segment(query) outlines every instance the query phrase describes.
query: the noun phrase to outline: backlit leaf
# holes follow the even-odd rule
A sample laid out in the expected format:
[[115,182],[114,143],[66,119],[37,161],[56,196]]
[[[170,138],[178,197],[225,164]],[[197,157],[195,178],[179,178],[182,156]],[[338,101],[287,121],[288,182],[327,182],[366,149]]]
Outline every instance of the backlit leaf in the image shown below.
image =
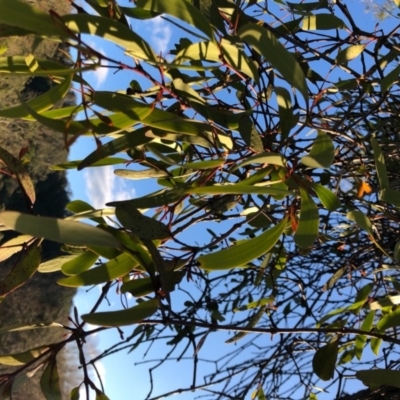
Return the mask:
[[87,250],[73,259],[69,260],[63,264],[61,270],[66,275],[74,275],[83,272],[90,268],[95,262],[98,258],[98,255],[91,251]]
[[152,299],[140,303],[133,307],[125,310],[108,312],[102,312],[82,315],[82,319],[86,322],[94,325],[107,326],[124,326],[139,323],[143,320],[153,315],[157,311],[159,304],[158,299]]
[[197,260],[200,264],[201,268],[208,271],[214,271],[230,269],[236,267],[244,266],[250,262],[270,251],[280,238],[287,225],[287,218],[285,218],[272,228],[251,239],[241,242],[226,249],[213,253],[200,256]]
[[74,255],[63,255],[40,264],[38,268],[38,271],[42,273],[50,273],[58,271],[60,271],[62,266],[67,262],[79,257],[80,256]]
[[341,204],[339,198],[331,191],[324,186],[320,184],[316,183],[312,183],[311,185],[313,190],[314,190],[324,207],[330,211],[334,211],[338,208],[340,208]]
[[[365,335],[358,335],[356,338],[354,351],[356,356],[359,360],[361,360],[362,354],[367,340],[367,336]],[[372,328],[375,314],[375,311],[370,311],[367,315],[362,324],[360,329],[361,331],[370,332]]]
[[5,260],[12,256],[12,255],[21,251],[25,247],[27,247],[27,243],[32,242],[33,237],[30,235],[20,235],[1,244],[0,249],[0,262]]
[[336,58],[336,62],[340,64],[344,64],[358,57],[363,51],[365,47],[365,45],[352,45],[340,51]]
[[385,315],[377,324],[377,329],[381,331],[385,331],[385,330],[399,326],[400,326],[400,308],[399,308]]
[[332,14],[318,14],[314,15],[309,15],[304,17],[302,24],[302,30],[320,30],[341,29],[345,29],[346,27],[345,23],[341,19],[336,16]]

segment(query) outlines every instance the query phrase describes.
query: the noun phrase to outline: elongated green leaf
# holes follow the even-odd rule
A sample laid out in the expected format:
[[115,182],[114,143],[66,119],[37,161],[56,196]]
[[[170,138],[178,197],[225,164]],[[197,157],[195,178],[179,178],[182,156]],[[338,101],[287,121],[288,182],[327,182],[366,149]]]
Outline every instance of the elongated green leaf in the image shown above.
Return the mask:
[[238,164],[231,170],[232,172],[246,165],[252,164],[251,165],[259,163],[264,164],[269,164],[276,165],[284,167],[286,165],[286,161],[283,156],[279,154],[270,152],[266,152],[252,156],[248,158],[244,161]]
[[50,37],[58,36],[65,39],[69,37],[67,30],[63,29],[49,14],[36,7],[34,7],[28,3],[20,0],[0,0],[0,9],[8,12],[0,12],[0,22],[5,23],[3,24],[14,26]]
[[239,118],[238,130],[242,138],[245,142],[247,146],[255,152],[260,153],[264,151],[264,146],[259,133],[255,127],[251,119],[248,115],[244,115]]
[[319,229],[319,217],[318,208],[306,189],[300,188],[301,199],[301,203],[299,223],[295,234],[294,239],[297,245],[301,248],[305,249],[310,248],[313,244],[318,235]]
[[182,165],[181,164],[182,168],[188,169],[199,170],[208,169],[212,169],[220,167],[225,163],[225,159],[217,159],[215,160],[207,160],[203,161],[189,162]]
[[46,262],[40,264],[38,268],[38,271],[42,273],[50,273],[58,271],[60,271],[63,264],[76,258],[80,256],[74,255],[65,255],[50,260]]
[[[49,109],[52,107],[68,93],[71,83],[72,79],[72,75],[65,77],[63,81],[58,85],[52,88],[47,92],[31,100],[27,101],[27,105],[31,108],[40,113],[41,112]],[[25,118],[31,116],[27,110],[23,105],[19,105],[5,109],[0,109],[0,117],[9,118]]]
[[130,231],[141,239],[153,240],[158,239],[165,239],[171,237],[171,234],[167,226],[163,224],[163,223],[152,218],[144,215],[135,207],[130,203],[124,202],[126,203],[121,203],[116,206],[116,215],[122,226]]
[[395,387],[400,388],[400,371],[395,370],[377,369],[372,369],[374,370],[368,369],[370,370],[361,370],[356,372],[356,377],[363,382],[363,384],[370,387],[374,389],[384,385],[384,386]]
[[[247,323],[246,328],[251,328],[255,327],[264,314],[266,309],[266,306],[262,306],[257,311],[249,320],[248,325]],[[247,335],[248,335],[248,332],[239,332],[225,342],[227,344],[235,343],[236,342]]]
[[339,341],[335,340],[318,349],[314,355],[313,360],[313,369],[315,374],[321,379],[325,381],[332,379],[334,375],[336,362],[338,353],[338,342]]
[[341,19],[336,16],[332,14],[317,14],[315,15],[311,15],[307,16],[303,19],[302,26],[302,30],[320,30],[341,29],[346,29],[346,25]]
[[41,347],[34,348],[20,353],[9,355],[4,355],[0,356],[0,364],[14,366],[19,366],[24,365],[34,360],[39,356],[49,349],[49,346],[39,346]]
[[195,27],[204,33],[212,40],[214,40],[214,35],[213,30],[210,24],[203,14],[189,2],[185,1],[176,2],[165,0],[137,0],[136,6],[147,11],[156,12],[161,14],[165,13],[177,18]]
[[[361,360],[362,354],[367,340],[367,336],[365,335],[358,335],[356,338],[354,351],[356,356],[359,360]],[[368,332],[372,329],[375,313],[375,311],[370,311],[363,322],[360,329],[362,331]]]
[[10,332],[17,332],[22,331],[39,329],[52,328],[63,328],[63,325],[59,323],[46,323],[48,324],[42,323],[38,323],[40,324],[24,325],[11,326],[5,327],[1,327],[0,330],[0,334],[2,334]]
[[360,211],[356,210],[354,210],[347,213],[346,217],[351,220],[355,222],[360,227],[368,232],[368,234],[373,235],[372,226],[372,224],[368,217]]
[[201,268],[208,271],[213,271],[229,269],[240,266],[243,266],[268,252],[278,241],[286,227],[287,222],[287,218],[284,218],[281,222],[253,239],[247,240],[223,250],[213,253],[200,256],[197,260],[200,264]]
[[135,306],[126,310],[110,312],[102,312],[82,315],[82,319],[86,322],[96,325],[105,326],[123,326],[130,325],[138,323],[147,318],[151,316],[157,311],[159,303],[157,299],[152,299],[147,301],[142,302]]
[[334,158],[334,151],[335,151],[333,143],[330,137],[325,133],[321,131],[318,131],[318,136],[314,142],[309,155],[301,158],[301,162],[305,165],[312,168],[328,168],[332,165]]
[[340,64],[344,64],[356,58],[362,53],[365,48],[365,45],[352,45],[340,51],[336,58],[336,62]]
[[0,297],[5,296],[16,289],[24,284],[28,280],[29,280],[36,271],[40,263],[41,259],[41,249],[36,242],[31,245],[28,249],[21,254],[16,264],[0,283]]
[[280,128],[283,139],[285,139],[289,136],[290,132],[294,125],[293,111],[292,106],[290,93],[286,89],[282,87],[275,87],[274,89],[276,93],[277,100],[280,120]]
[[56,358],[55,357],[50,359],[45,368],[42,375],[40,382],[40,386],[44,396],[46,400],[63,400],[61,395],[59,377]]
[[130,28],[116,21],[104,17],[80,13],[63,16],[62,18],[68,28],[73,32],[82,34],[84,33],[101,37],[114,43],[117,44],[126,50],[126,52],[137,58],[151,62],[156,62],[156,56],[151,46]]
[[37,237],[42,237],[46,239],[61,243],[80,245],[93,245],[113,247],[118,247],[119,243],[111,234],[99,228],[77,222],[48,217],[41,217],[10,211],[0,212],[0,222],[10,229]]
[[311,185],[324,207],[330,211],[333,211],[340,207],[341,205],[339,198],[332,192],[328,189],[320,184],[314,183],[311,184]]
[[385,330],[399,326],[400,326],[400,307],[392,312],[384,316],[377,324],[377,329],[381,331],[385,331]]
[[85,271],[91,267],[95,263],[98,258],[97,254],[89,250],[88,250],[63,264],[61,270],[66,275],[73,275],[78,274]]
[[121,277],[124,276],[135,268],[138,264],[129,253],[122,253],[121,255],[114,259],[97,267],[66,278],[62,278],[58,280],[58,284],[62,286],[72,287],[76,287],[92,285],[108,282]]
[[[109,166],[109,165],[124,164],[128,162],[129,160],[123,158],[117,157],[110,157],[99,160],[88,166],[88,167]],[[53,170],[58,170],[77,169],[80,164],[81,164],[82,160],[74,160],[76,161],[71,161],[53,166],[50,168]]]
[[384,201],[395,206],[395,207],[400,208],[400,191],[394,189],[388,188],[381,190],[379,194],[379,198]]
[[376,138],[372,136],[371,141],[372,146],[374,153],[374,157],[376,170],[380,187],[382,190],[385,189],[389,188],[389,183],[387,173],[386,165],[383,153],[380,147]]
[[281,196],[287,196],[293,193],[290,191],[278,188],[270,187],[255,186],[239,184],[227,184],[225,185],[218,185],[189,188],[184,191],[188,194],[247,194],[261,194]]
[[381,80],[381,92],[384,93],[389,90],[391,86],[395,83],[399,81],[400,71],[400,66],[399,66],[395,68]]
[[[357,293],[355,300],[355,304],[359,304],[359,306],[351,310],[353,314],[358,315],[363,307],[367,301],[368,297],[372,290],[374,286],[372,283],[371,283],[362,287]],[[360,303],[364,302],[364,304]]]
[[347,272],[347,266],[340,268],[328,279],[328,280],[324,285],[322,289],[323,292],[325,292],[329,289],[333,287],[336,282]]
[[301,92],[305,99],[308,99],[308,91],[306,82],[303,71],[297,61],[285,48],[271,32],[262,27],[252,23],[244,26],[238,32],[239,37],[260,54],[275,68],[282,74],[283,78],[289,82]]
[[29,235],[20,235],[3,243],[0,248],[0,262],[5,260],[12,256],[14,254],[19,252],[24,249],[23,248],[27,246],[28,243],[32,241],[33,237]]
[[148,169],[137,171],[133,170],[121,169],[116,169],[115,171],[114,169],[114,174],[125,179],[136,180],[165,177],[169,176],[169,175],[166,171],[157,169]]

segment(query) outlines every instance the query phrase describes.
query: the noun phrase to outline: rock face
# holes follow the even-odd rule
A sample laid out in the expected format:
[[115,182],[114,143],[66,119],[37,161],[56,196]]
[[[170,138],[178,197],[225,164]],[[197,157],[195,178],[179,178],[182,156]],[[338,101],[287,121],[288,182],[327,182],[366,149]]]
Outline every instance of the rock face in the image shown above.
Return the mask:
[[[0,146],[17,157],[22,147],[28,146],[31,157],[29,172],[35,186],[37,199],[34,208],[34,212],[41,215],[63,217],[65,213],[65,206],[69,200],[68,185],[65,173],[52,171],[49,166],[67,161],[63,135],[33,122],[0,118]],[[66,323],[75,291],[60,287],[56,283],[57,276],[53,274],[41,274],[37,273],[29,282],[8,296],[0,304],[0,328],[8,326],[45,322],[55,322]],[[0,109],[19,104],[18,92],[25,101],[33,98],[50,89],[53,83],[47,78],[31,78],[24,76],[4,75],[0,76]],[[13,354],[44,344],[62,340],[63,331],[55,329],[46,329],[38,331],[28,331],[16,334],[0,335],[0,355]],[[25,37],[13,38],[0,41],[7,46],[7,51],[3,56],[17,55],[33,53],[37,58],[59,58],[58,43],[43,41],[37,45],[32,38]],[[16,180],[0,173],[0,209],[27,211],[26,202]],[[29,379],[19,387],[13,399],[43,399],[38,382],[41,374],[39,370],[38,377]],[[43,9],[55,9],[60,15],[69,12],[69,2],[49,0],[34,0],[36,4]],[[50,259],[60,254],[59,244],[48,242],[43,244],[43,260]],[[13,266],[14,258],[0,264],[0,278]],[[74,96],[72,93],[58,106],[75,104]],[[59,368],[61,375],[66,358],[61,356]],[[0,364],[0,374],[10,370]],[[8,27],[0,25],[0,31]],[[4,239],[11,236],[6,232]]]

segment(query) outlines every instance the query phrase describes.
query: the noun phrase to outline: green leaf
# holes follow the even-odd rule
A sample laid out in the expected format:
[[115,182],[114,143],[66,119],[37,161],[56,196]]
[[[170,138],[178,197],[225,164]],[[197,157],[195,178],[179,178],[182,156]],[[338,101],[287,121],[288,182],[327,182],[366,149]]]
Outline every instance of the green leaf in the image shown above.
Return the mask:
[[[109,166],[109,165],[124,164],[128,162],[129,160],[123,158],[117,157],[110,157],[99,160],[88,166],[88,167]],[[80,164],[81,164],[82,160],[74,160],[76,161],[71,161],[53,166],[50,168],[53,170],[58,170],[77,169]]]
[[377,323],[377,329],[380,331],[384,331],[388,329],[400,326],[400,308],[397,308],[397,309],[386,315]]
[[213,30],[210,24],[203,14],[188,1],[177,1],[179,2],[164,0],[137,0],[136,6],[145,10],[162,14],[165,13],[177,18],[195,27],[204,33],[212,40],[214,40],[214,35]]
[[283,220],[272,228],[266,231],[252,239],[241,242],[226,249],[213,253],[200,256],[197,260],[201,268],[207,271],[214,271],[230,269],[245,265],[270,251],[277,242],[281,236],[286,227],[287,222],[287,218],[284,218]]
[[348,268],[346,265],[345,267],[339,268],[328,280],[324,285],[322,289],[323,292],[325,292],[329,289],[333,287],[336,282],[347,272]]
[[314,142],[310,152],[308,155],[301,158],[301,162],[305,165],[312,168],[328,168],[332,165],[334,158],[334,153],[335,151],[333,143],[330,137],[325,133],[321,131],[318,131],[318,135]]
[[289,136],[290,132],[293,127],[295,123],[293,116],[293,112],[290,93],[286,89],[282,87],[275,87],[274,89],[276,94],[278,106],[280,122],[280,128],[283,139],[285,139]]
[[249,303],[240,307],[234,309],[233,311],[235,312],[239,311],[243,311],[254,308],[258,308],[258,307],[266,305],[271,304],[275,301],[275,297],[271,296],[272,297],[263,298]]
[[5,327],[1,327],[0,330],[0,334],[2,334],[10,332],[17,332],[22,331],[39,329],[52,328],[63,328],[63,325],[58,323],[46,323],[48,324],[42,323],[38,323],[40,324],[24,325],[11,326]]
[[339,198],[331,191],[325,187],[320,184],[316,183],[311,183],[311,186],[313,190],[314,190],[324,207],[330,211],[334,211],[342,206],[341,205]]
[[339,52],[336,58],[336,62],[340,64],[346,64],[347,62],[352,60],[356,58],[362,53],[365,48],[365,45],[352,45],[344,49]]
[[325,381],[331,380],[334,376],[335,368],[338,352],[338,341],[337,339],[333,341],[318,349],[314,355],[312,363],[314,373],[321,379]]
[[[356,356],[359,360],[361,360],[362,354],[367,340],[367,336],[365,335],[358,335],[356,338],[354,351]],[[375,311],[370,311],[363,322],[360,329],[361,331],[370,332],[372,328],[375,314]]]
[[62,278],[57,281],[58,284],[62,286],[72,287],[76,287],[100,284],[114,280],[126,275],[136,267],[138,266],[138,262],[132,258],[131,254],[123,253],[121,255],[110,261],[99,266],[72,276],[66,278]]
[[314,243],[318,235],[319,231],[319,217],[318,208],[314,201],[307,191],[300,187],[301,200],[301,204],[299,222],[296,232],[294,236],[295,243],[301,248],[306,249],[311,247]]
[[41,273],[50,273],[58,271],[60,271],[62,266],[67,262],[73,260],[79,256],[76,255],[64,255],[50,260],[39,265],[38,270]]
[[103,326],[124,326],[139,323],[143,320],[153,315],[157,311],[159,304],[158,299],[152,299],[140,303],[133,307],[125,310],[109,312],[102,312],[82,315],[82,319],[86,322],[91,324]]
[[89,250],[87,250],[81,254],[71,260],[70,260],[63,264],[61,270],[66,275],[73,275],[78,274],[88,269],[95,263],[98,258],[97,254]]
[[393,253],[394,253],[394,257],[397,262],[400,262],[400,240],[396,242],[395,247]]
[[385,386],[394,387],[400,388],[400,371],[395,370],[375,369],[361,370],[356,372],[356,377],[363,382],[364,385],[371,387],[371,389],[375,389],[381,386]]
[[22,213],[9,211],[0,212],[0,221],[8,228],[37,237],[42,237],[56,242],[77,245],[92,245],[114,247],[118,247],[120,244],[111,234],[99,228],[73,221],[64,220],[50,217],[39,217]]
[[[252,328],[255,327],[264,314],[266,309],[266,306],[262,306],[264,307],[260,307],[258,311],[250,318],[248,324],[244,327],[248,328]],[[226,344],[230,344],[236,342],[244,337],[250,333],[248,332],[239,332],[236,334],[231,338],[225,341]]]
[[371,144],[374,152],[374,157],[376,170],[380,187],[382,190],[385,189],[389,188],[389,184],[385,160],[383,153],[380,147],[376,138],[372,136],[371,140]]
[[302,30],[320,30],[341,29],[345,29],[347,28],[344,22],[339,18],[332,14],[318,14],[314,15],[309,15],[304,17],[302,25]]
[[395,68],[381,80],[381,93],[384,93],[389,90],[391,86],[399,81],[400,70],[400,66],[399,66]]
[[9,25],[27,30],[49,37],[59,36],[61,38],[68,39],[69,37],[67,30],[62,28],[49,14],[36,7],[34,7],[28,3],[20,0],[0,0],[0,9],[8,11],[0,13],[0,22]]
[[31,242],[33,238],[31,235],[20,235],[1,244],[0,251],[0,262],[1,262],[9,258],[14,254],[19,252],[25,248],[29,242]]
[[79,386],[74,388],[73,388],[70,393],[70,400],[79,400],[80,398],[80,388]]
[[262,141],[260,135],[256,129],[251,119],[248,115],[244,115],[239,118],[239,122],[238,129],[240,134],[242,138],[245,142],[248,147],[257,153],[260,153],[264,151],[264,146]]
[[351,220],[355,222],[360,227],[365,230],[366,230],[369,235],[373,235],[372,224],[368,217],[360,211],[356,210],[354,210],[347,213],[346,217]]
[[184,193],[191,194],[207,194],[211,195],[220,194],[261,194],[281,196],[281,195],[286,196],[293,194],[290,191],[283,189],[271,187],[257,186],[245,185],[240,183],[238,184],[227,184],[207,186],[190,188],[186,189]]
[[61,395],[59,377],[57,367],[57,363],[55,357],[50,359],[45,368],[40,381],[40,386],[46,400],[63,400]]
[[146,61],[155,63],[157,58],[151,46],[130,28],[116,21],[104,17],[79,13],[63,16],[62,18],[68,29],[75,33],[98,36],[120,46],[130,55]]
[[[70,88],[73,74],[71,74],[63,79],[63,81],[45,93],[31,100],[27,101],[27,105],[34,110],[39,113],[46,110],[50,109],[52,107],[67,94]],[[16,106],[4,109],[0,109],[0,117],[9,118],[24,118],[31,117],[25,106],[21,105]]]
[[8,294],[24,284],[28,280],[29,280],[36,271],[40,263],[41,259],[41,249],[38,245],[38,241],[36,241],[26,250],[21,254],[16,264],[0,283],[0,297],[6,296]]
[[251,165],[259,163],[262,164],[269,164],[276,165],[284,167],[286,166],[286,161],[283,156],[277,153],[269,152],[265,152],[247,158],[247,159],[234,166],[231,170],[232,172],[246,165]]
[[382,200],[398,208],[400,208],[400,191],[393,189],[389,188],[385,188],[379,192],[379,196],[380,200]]
[[[372,337],[370,343],[371,350],[372,350],[374,354],[378,356],[379,354],[379,350],[382,343],[382,339],[380,338]],[[376,333],[385,333],[383,332],[378,332],[375,330]]]
[[116,215],[122,226],[130,231],[141,239],[151,240],[160,239],[165,239],[171,237],[171,234],[167,226],[163,224],[163,223],[152,218],[144,215],[133,206],[132,203],[121,203],[116,206]]
[[297,61],[278,40],[271,32],[262,27],[252,23],[242,26],[238,33],[242,40],[255,49],[260,54],[275,68],[282,74],[283,78],[299,90],[307,101],[308,98],[308,90],[304,74],[300,66]]
[[353,309],[352,308],[352,313],[356,315],[358,315],[363,307],[367,301],[370,294],[375,284],[371,283],[362,287],[357,293],[355,300],[355,304],[359,304],[359,306]]
[[114,174],[118,176],[126,179],[135,180],[154,178],[168,177],[169,175],[166,171],[158,169],[151,168],[149,169],[141,170],[139,171],[123,169],[118,169],[114,170]]
[[24,365],[31,362],[49,349],[49,346],[39,346],[41,347],[34,348],[20,353],[9,355],[4,355],[0,356],[0,364],[14,366],[19,366]]

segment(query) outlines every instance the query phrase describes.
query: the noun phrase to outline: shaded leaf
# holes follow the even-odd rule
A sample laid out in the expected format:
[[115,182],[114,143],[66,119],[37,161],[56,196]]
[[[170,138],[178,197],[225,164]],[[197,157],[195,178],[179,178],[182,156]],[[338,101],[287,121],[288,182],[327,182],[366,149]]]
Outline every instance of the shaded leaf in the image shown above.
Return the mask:
[[61,395],[59,378],[56,359],[52,357],[47,364],[43,372],[42,376],[40,380],[40,386],[44,396],[46,400],[63,400]]
[[[367,336],[365,335],[358,335],[356,338],[354,350],[355,356],[359,359],[357,360],[361,360],[362,354],[367,340]],[[362,324],[360,329],[361,331],[370,332],[372,328],[375,314],[375,311],[370,311],[367,315]]]
[[320,184],[316,183],[311,183],[311,186],[313,190],[314,190],[324,207],[330,211],[335,211],[336,209],[341,207],[341,204],[339,198],[331,191],[325,187]]
[[395,370],[377,369],[371,370],[361,370],[356,372],[356,377],[363,382],[364,385],[371,387],[371,389],[375,389],[383,385],[391,387],[395,387],[400,388],[400,371]]
[[338,341],[337,339],[319,348],[314,355],[312,363],[314,372],[319,378],[325,381],[332,379],[334,375],[336,362],[338,353]]
[[389,90],[391,86],[395,83],[399,81],[400,71],[400,66],[399,66],[395,68],[381,80],[380,84],[381,86],[381,92],[384,93]]
[[14,366],[19,366],[24,365],[34,360],[49,349],[49,346],[39,346],[41,347],[34,348],[20,353],[9,355],[0,355],[0,364]]
[[319,217],[318,208],[314,201],[307,191],[300,187],[301,200],[301,204],[299,221],[297,229],[294,236],[294,239],[297,245],[301,248],[307,249],[313,245],[318,235],[319,231]]
[[85,271],[91,267],[95,263],[98,258],[97,254],[89,250],[88,250],[68,261],[63,264],[61,270],[66,275],[74,275]]
[[126,179],[137,180],[153,178],[155,178],[166,177],[170,175],[165,171],[160,169],[154,169],[150,168],[152,169],[139,170],[139,171],[124,169],[118,169],[114,170],[114,174],[118,176]]
[[285,139],[289,136],[290,132],[293,127],[295,123],[293,116],[293,112],[290,93],[286,89],[282,87],[275,87],[274,89],[276,93],[277,100],[280,120],[280,128],[283,139]]
[[336,16],[332,14],[318,14],[314,15],[309,15],[304,17],[302,24],[302,30],[320,30],[341,29],[346,29],[346,25],[341,19]]
[[16,231],[38,237],[42,237],[46,239],[61,243],[65,243],[79,245],[93,245],[115,247],[119,247],[119,242],[109,233],[99,228],[77,222],[48,217],[39,217],[22,213],[9,211],[0,212],[0,221],[7,227]]
[[251,118],[247,115],[240,116],[238,128],[240,134],[242,138],[245,142],[251,149],[257,153],[260,153],[264,151],[264,146],[259,133],[255,128]]
[[301,162],[305,165],[312,168],[328,168],[332,165],[334,158],[334,151],[335,151],[333,143],[330,137],[325,133],[321,131],[318,131],[318,135],[314,142],[310,152],[308,155],[301,158]]
[[375,165],[379,183],[381,190],[389,188],[389,183],[387,173],[386,165],[383,153],[380,147],[376,138],[372,136],[371,140],[371,144],[373,149],[374,155]]

